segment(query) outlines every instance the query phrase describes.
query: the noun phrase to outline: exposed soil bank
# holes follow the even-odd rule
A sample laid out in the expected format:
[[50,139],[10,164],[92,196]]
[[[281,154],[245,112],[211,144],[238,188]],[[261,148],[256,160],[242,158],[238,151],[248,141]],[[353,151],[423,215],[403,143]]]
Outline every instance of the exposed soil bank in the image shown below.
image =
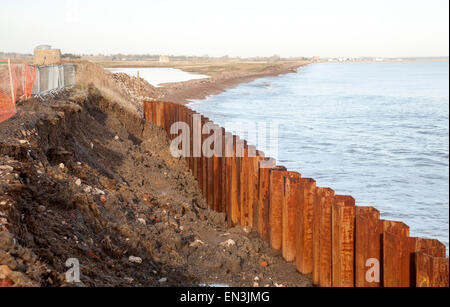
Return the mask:
[[[253,232],[241,227],[227,229],[224,215],[213,212],[207,206],[198,187],[184,160],[175,159],[170,154],[167,134],[161,129],[143,121],[138,113],[104,97],[96,88],[88,90],[74,89],[55,99],[43,102],[37,99],[19,103],[17,115],[0,126],[0,285],[67,286],[65,275],[67,258],[77,258],[81,266],[81,286],[184,286],[214,283],[236,286],[311,286],[310,277],[297,274],[293,264],[288,264]],[[172,94],[179,97],[180,101],[187,98],[189,92],[174,89]]]

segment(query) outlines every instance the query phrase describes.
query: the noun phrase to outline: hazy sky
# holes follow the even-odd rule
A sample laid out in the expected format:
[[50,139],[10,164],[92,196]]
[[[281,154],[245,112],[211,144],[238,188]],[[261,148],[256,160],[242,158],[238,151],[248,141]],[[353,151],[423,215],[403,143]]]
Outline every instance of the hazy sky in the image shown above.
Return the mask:
[[267,1],[263,0],[228,0],[224,1],[210,0],[153,0],[149,1],[131,0],[0,0],[0,51],[10,51],[31,53],[35,46],[41,44],[50,44],[54,47],[61,48],[63,53],[143,53],[156,54],[229,56],[266,56],[276,54],[283,56],[382,56],[386,57],[407,56],[449,56],[449,0],[312,0],[308,1],[288,0]]

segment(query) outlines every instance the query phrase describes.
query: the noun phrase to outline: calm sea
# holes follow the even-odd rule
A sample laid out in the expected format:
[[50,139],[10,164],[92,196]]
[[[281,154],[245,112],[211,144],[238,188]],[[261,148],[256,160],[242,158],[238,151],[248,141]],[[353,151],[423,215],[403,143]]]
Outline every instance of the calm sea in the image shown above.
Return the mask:
[[339,194],[349,194],[355,197],[358,205],[369,205],[378,208],[385,219],[402,221],[411,226],[411,235],[439,239],[448,246],[449,238],[449,62],[421,62],[417,63],[331,63],[315,64],[299,69],[297,73],[257,80],[200,101],[194,101],[190,106],[231,131],[239,131],[239,120],[258,123],[266,121],[279,121],[277,163],[299,172],[302,176],[316,178],[318,186],[333,188]]
[[113,73],[124,73],[136,77],[137,77],[138,72],[140,77],[144,79],[153,86],[158,87],[165,83],[183,82],[195,79],[200,79],[209,78],[208,76],[186,72],[178,69],[162,67],[143,67],[139,68],[106,68]]

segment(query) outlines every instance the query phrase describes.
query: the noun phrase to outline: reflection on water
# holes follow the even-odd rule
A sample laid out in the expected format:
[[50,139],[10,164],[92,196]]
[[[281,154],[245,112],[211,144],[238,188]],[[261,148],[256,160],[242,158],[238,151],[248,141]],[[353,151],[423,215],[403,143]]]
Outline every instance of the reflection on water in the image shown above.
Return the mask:
[[382,213],[383,218],[403,221],[411,226],[411,235],[432,238],[437,238],[448,246],[449,226],[449,79],[448,62],[431,62],[427,63],[374,63],[316,64],[300,69],[298,73],[262,79],[243,85],[202,101],[194,101],[191,107],[231,131],[238,129],[231,121],[239,120],[258,122],[275,119],[282,123],[279,130],[279,151],[277,157],[279,163],[308,177],[316,178],[318,186],[333,188],[338,194],[352,194],[359,205],[376,206]]
[[189,73],[178,69],[168,68],[161,68],[109,68],[106,69],[114,73],[125,73],[131,76],[137,77],[137,73],[139,70],[139,76],[155,87],[158,87],[165,83],[183,82],[196,79],[200,79],[209,78],[208,76],[197,74]]

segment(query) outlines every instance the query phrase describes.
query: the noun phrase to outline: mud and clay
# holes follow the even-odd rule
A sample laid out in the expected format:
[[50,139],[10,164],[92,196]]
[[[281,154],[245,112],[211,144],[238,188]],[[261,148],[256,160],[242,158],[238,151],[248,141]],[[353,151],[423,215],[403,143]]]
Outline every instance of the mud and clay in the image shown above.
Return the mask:
[[[194,286],[214,283],[235,286],[312,286],[310,277],[297,274],[295,265],[286,263],[279,253],[275,252],[248,227],[228,227],[224,215],[209,209],[185,161],[171,157],[168,136],[162,129],[144,121],[139,111],[139,96],[133,99],[125,106],[126,93],[117,94],[117,89],[103,90],[92,86],[75,88],[56,98],[44,102],[34,99],[19,103],[17,115],[10,120],[0,124],[0,251],[0,284],[18,286],[73,286],[66,282],[65,274],[68,269],[65,264],[69,258],[78,258],[81,268],[81,282],[77,286]],[[162,94],[149,85],[145,85],[147,96]]]

